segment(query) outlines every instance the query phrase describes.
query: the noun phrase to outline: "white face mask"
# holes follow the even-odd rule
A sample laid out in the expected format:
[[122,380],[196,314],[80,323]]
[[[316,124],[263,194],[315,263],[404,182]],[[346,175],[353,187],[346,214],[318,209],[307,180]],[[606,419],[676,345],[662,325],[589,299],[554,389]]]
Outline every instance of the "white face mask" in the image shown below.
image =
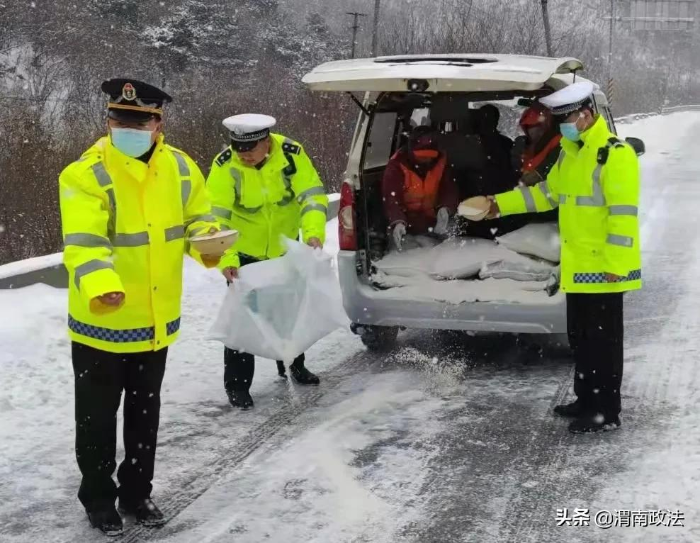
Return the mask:
[[126,155],[130,157],[137,158],[148,152],[152,145],[154,131],[148,131],[129,128],[111,128],[111,139],[113,146]]

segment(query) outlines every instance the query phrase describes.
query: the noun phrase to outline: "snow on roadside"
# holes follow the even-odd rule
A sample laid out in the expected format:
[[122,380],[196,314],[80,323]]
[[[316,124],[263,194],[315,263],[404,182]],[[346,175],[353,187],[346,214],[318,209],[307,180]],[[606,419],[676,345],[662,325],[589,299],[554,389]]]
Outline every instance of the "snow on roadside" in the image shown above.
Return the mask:
[[21,275],[51,267],[57,266],[62,264],[62,253],[58,253],[10,263],[0,266],[0,279]]
[[642,186],[640,208],[640,225],[641,245],[645,265],[648,255],[658,249],[663,236],[658,235],[657,229],[665,224],[663,218],[674,213],[673,207],[674,201],[668,194],[670,187],[666,181],[668,161],[677,162],[682,160],[683,152],[683,142],[692,141],[690,133],[697,124],[698,112],[687,113],[679,112],[668,115],[649,117],[630,124],[622,124],[617,127],[621,138],[634,137],[642,139],[646,146],[646,153],[641,157],[642,173]]

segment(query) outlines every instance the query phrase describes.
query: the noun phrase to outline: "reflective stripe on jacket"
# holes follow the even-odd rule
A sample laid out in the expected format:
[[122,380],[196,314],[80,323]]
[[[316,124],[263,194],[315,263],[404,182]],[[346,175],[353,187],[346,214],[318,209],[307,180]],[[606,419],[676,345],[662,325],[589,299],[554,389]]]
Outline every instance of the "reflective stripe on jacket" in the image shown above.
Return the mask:
[[[71,340],[110,352],[141,352],[165,348],[176,339],[180,326],[183,256],[188,249],[186,238],[219,227],[212,214],[202,175],[196,164],[183,152],[165,144],[161,134],[148,164],[125,155],[112,146],[107,137],[101,139],[78,160],[67,167],[60,175],[60,198],[64,243],[64,262],[70,274],[69,295],[69,327]],[[102,304],[97,298],[111,292],[125,293],[125,301],[121,307],[115,308]],[[201,258],[192,250],[191,255],[201,262]]]
[[[496,200],[503,215],[530,212],[544,212],[558,207],[562,250],[561,258],[562,290],[573,293],[593,293],[622,292],[641,288],[641,257],[638,212],[640,186],[638,158],[630,145],[620,142],[614,145],[608,141],[615,136],[608,129],[605,119],[601,115],[592,127],[582,135],[581,145],[565,139],[561,139],[562,151],[557,164],[549,173],[547,180],[532,187],[520,187],[513,191],[497,195]],[[608,158],[604,166],[598,162],[600,148],[607,148]],[[605,274],[619,275],[619,280],[609,283]]]
[[244,164],[229,147],[214,160],[207,182],[207,188],[211,198],[214,212],[222,227],[237,230],[240,234],[237,242],[221,261],[220,268],[239,267],[239,252],[257,259],[276,258],[284,253],[283,237],[298,240],[300,229],[304,243],[314,236],[324,243],[328,202],[328,198],[319,176],[310,159],[300,144],[277,134],[271,134],[271,150],[268,158],[260,169]]
[[436,204],[441,183],[446,165],[446,157],[443,155],[431,169],[427,173],[424,179],[406,165],[401,162],[401,167],[404,177],[404,198],[407,211],[412,212],[421,212],[428,218],[436,218]]

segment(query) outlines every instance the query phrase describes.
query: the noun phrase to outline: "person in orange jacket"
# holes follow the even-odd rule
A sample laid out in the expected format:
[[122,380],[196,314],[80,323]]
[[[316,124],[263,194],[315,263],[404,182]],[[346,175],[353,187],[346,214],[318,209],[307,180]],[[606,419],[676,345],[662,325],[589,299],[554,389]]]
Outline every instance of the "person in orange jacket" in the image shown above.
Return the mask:
[[416,127],[409,137],[408,144],[397,151],[392,157],[386,167],[382,181],[383,208],[394,247],[398,250],[402,250],[404,237],[408,234],[425,234],[430,232],[440,235],[446,235],[450,218],[455,214],[459,201],[459,192],[445,154],[439,151],[434,131],[429,126]]

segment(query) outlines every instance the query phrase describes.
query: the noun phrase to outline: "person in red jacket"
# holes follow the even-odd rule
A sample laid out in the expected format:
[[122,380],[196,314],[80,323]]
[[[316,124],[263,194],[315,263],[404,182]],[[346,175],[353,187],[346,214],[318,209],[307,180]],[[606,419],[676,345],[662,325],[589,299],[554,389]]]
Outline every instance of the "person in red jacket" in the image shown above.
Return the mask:
[[407,145],[398,150],[388,163],[382,181],[383,206],[393,244],[397,250],[402,251],[404,237],[408,234],[414,235],[432,233],[444,236],[447,232],[450,219],[455,213],[459,202],[459,193],[445,154],[439,151],[437,144],[437,134],[429,127],[422,126],[416,128],[411,134]]
[[525,145],[521,160],[521,172],[523,181],[527,186],[532,186],[546,179],[549,171],[555,164],[561,151],[560,143],[561,137],[558,126],[555,122],[550,110],[536,102],[523,113],[520,122],[520,126],[526,136]]
[[[537,101],[522,114],[519,124],[525,135],[525,145],[519,157],[519,172],[521,176],[521,182],[528,186],[533,186],[546,179],[549,172],[555,165],[561,152],[561,135],[558,124],[554,119],[550,110]],[[558,209],[549,212],[526,214],[521,217],[528,222],[556,222],[558,218]]]

